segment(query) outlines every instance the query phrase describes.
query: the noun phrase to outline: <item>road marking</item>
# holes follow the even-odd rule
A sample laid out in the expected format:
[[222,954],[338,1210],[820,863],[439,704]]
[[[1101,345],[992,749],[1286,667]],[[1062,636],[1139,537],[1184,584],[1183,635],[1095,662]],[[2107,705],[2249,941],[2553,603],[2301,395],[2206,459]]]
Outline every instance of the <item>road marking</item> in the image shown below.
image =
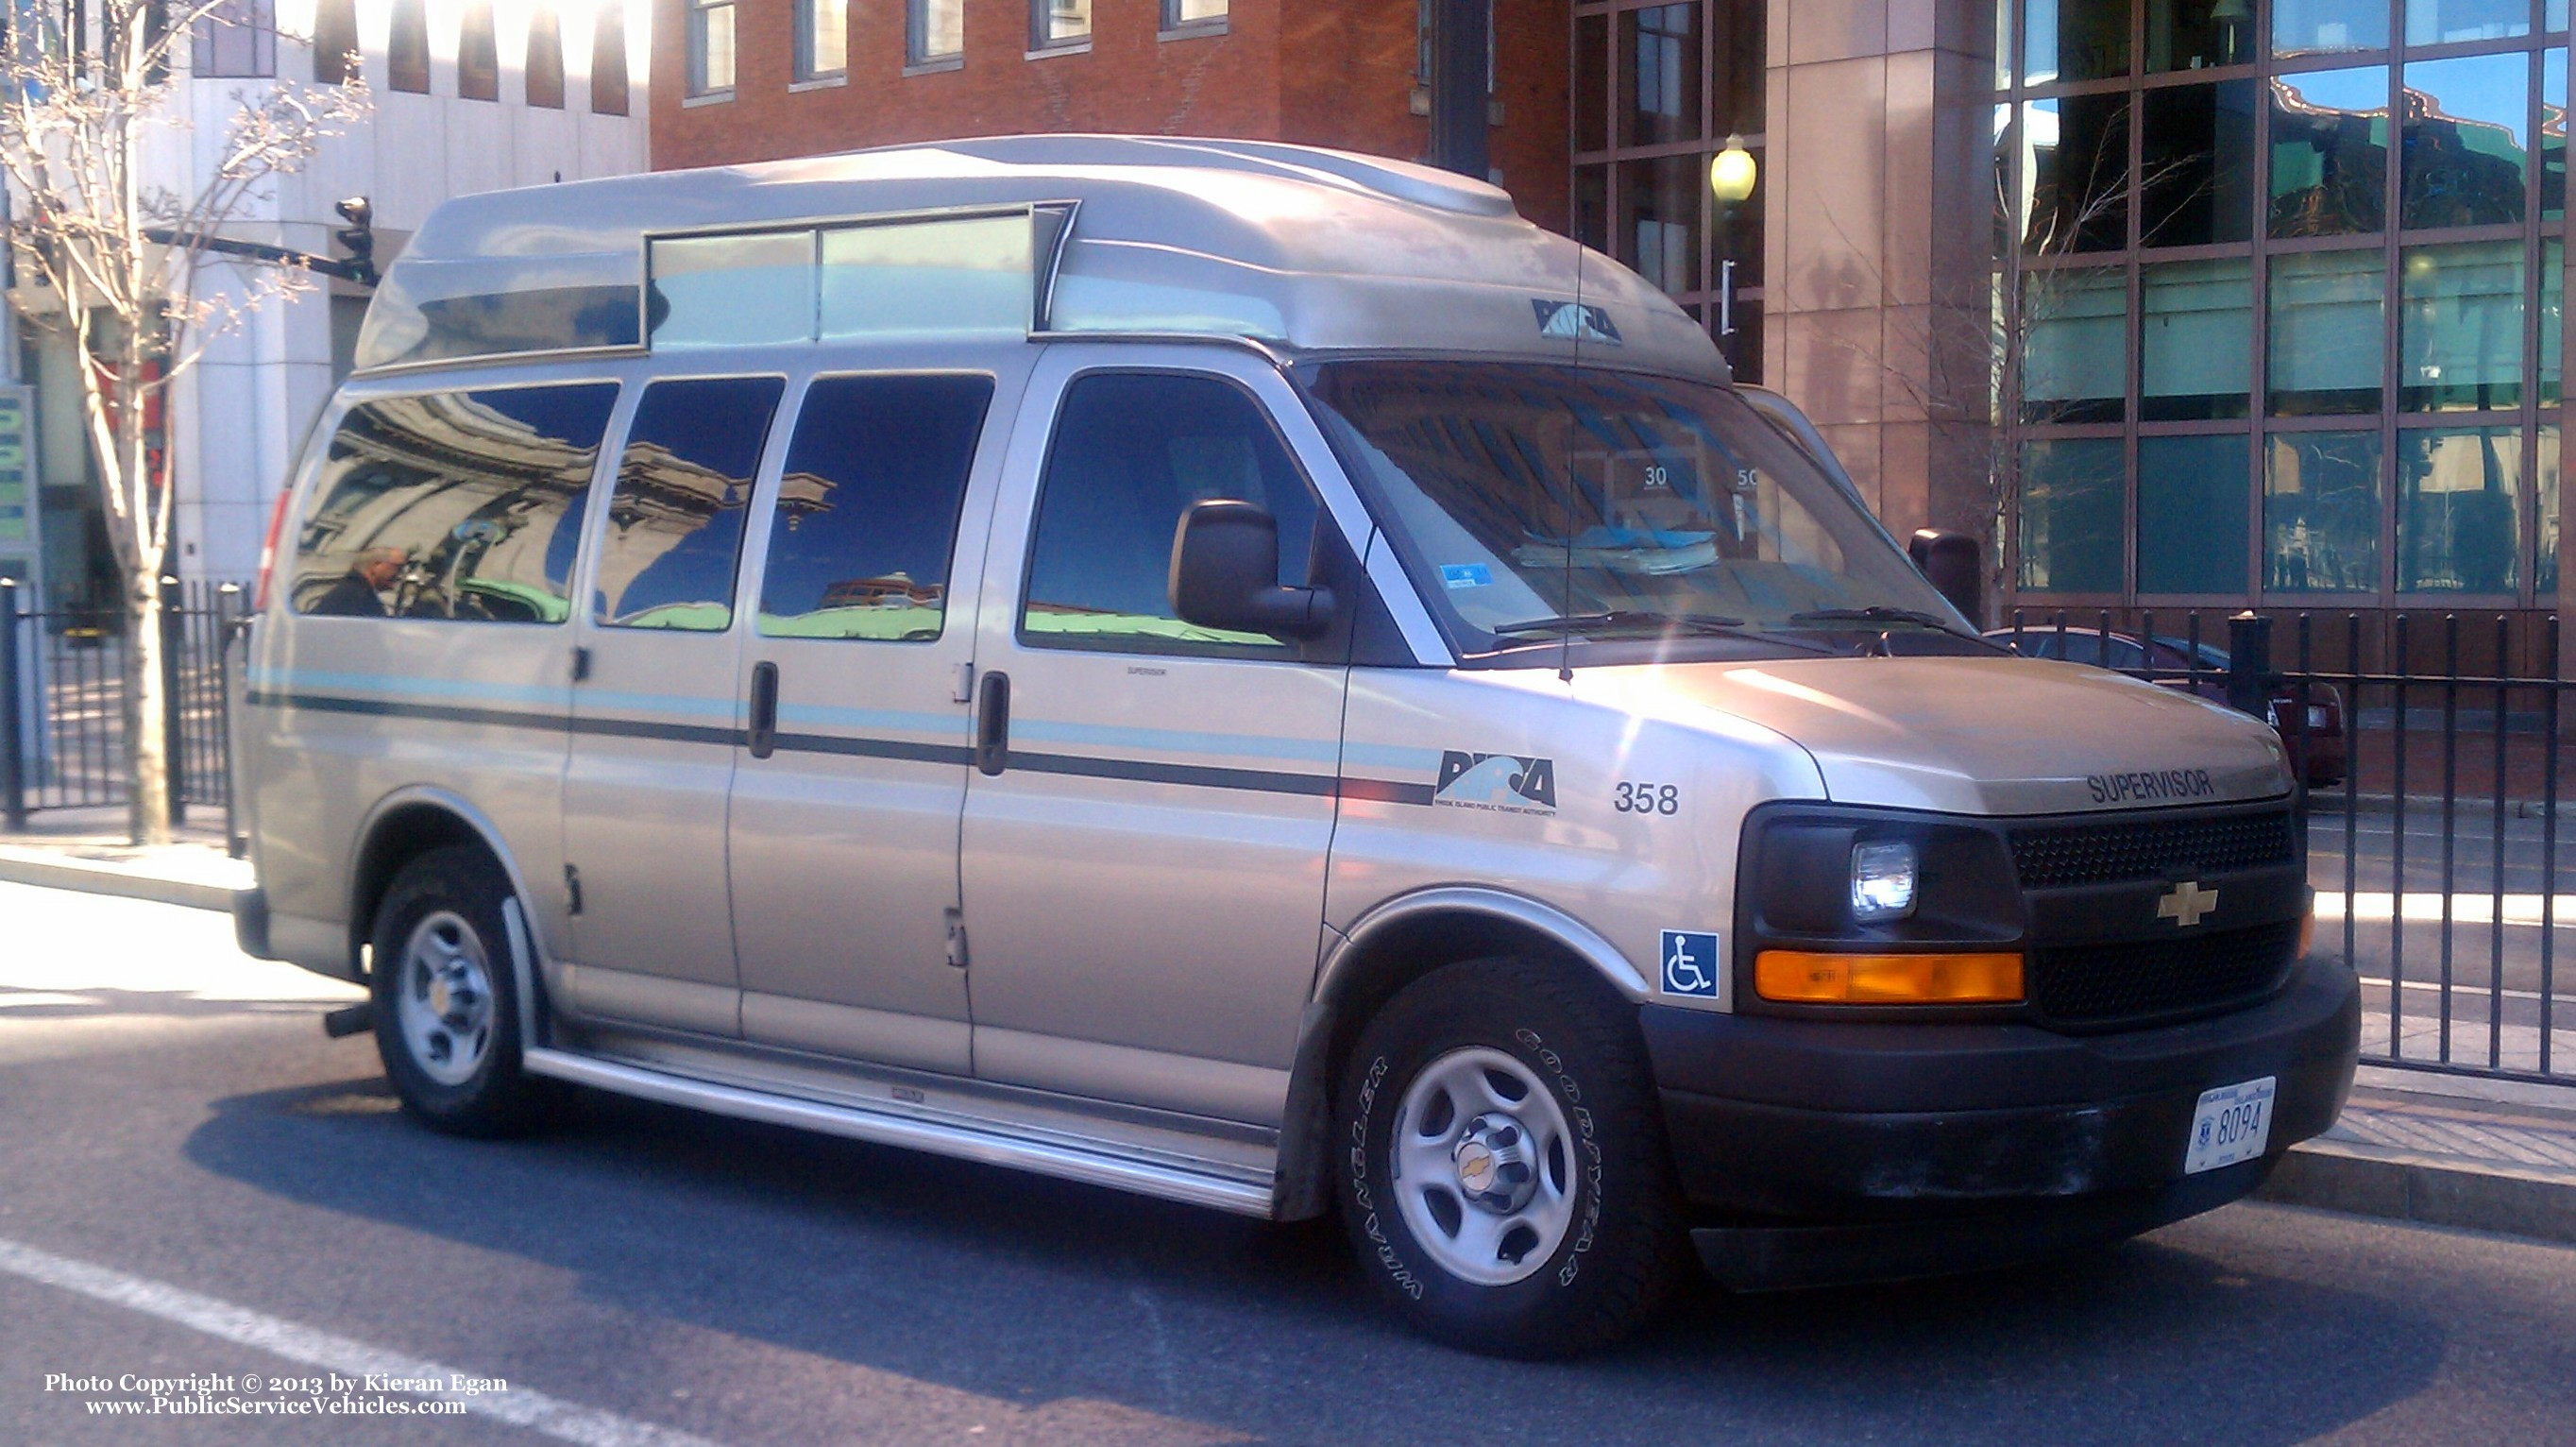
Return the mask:
[[[471,1380],[481,1376],[298,1324],[174,1286],[49,1253],[0,1238],[0,1271],[129,1309],[279,1357],[347,1375]],[[465,1410],[584,1447],[716,1447],[709,1439],[568,1402],[529,1389],[513,1387],[486,1393],[406,1393],[462,1402]]]

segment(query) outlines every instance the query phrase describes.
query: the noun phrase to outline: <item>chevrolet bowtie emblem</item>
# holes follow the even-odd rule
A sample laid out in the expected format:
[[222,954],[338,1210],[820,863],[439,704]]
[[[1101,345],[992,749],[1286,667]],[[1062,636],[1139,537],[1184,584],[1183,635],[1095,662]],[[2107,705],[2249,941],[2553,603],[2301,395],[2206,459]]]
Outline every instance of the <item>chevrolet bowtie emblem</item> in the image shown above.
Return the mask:
[[2158,917],[2174,920],[2178,927],[2188,928],[2197,924],[2203,917],[2216,909],[2220,894],[2215,888],[2203,889],[2194,881],[2184,881],[2158,899],[2156,911]]

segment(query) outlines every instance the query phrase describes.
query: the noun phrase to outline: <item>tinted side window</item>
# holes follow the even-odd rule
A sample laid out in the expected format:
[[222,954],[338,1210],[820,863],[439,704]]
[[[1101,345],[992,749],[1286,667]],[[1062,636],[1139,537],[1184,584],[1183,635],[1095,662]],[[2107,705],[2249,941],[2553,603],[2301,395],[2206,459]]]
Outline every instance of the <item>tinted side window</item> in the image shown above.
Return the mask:
[[807,390],[785,460],[762,584],[758,628],[765,636],[889,640],[934,640],[941,631],[960,504],[993,388],[988,377],[824,377]]
[[1250,501],[1268,510],[1279,524],[1282,583],[1306,584],[1317,511],[1315,498],[1256,403],[1239,389],[1216,378],[1149,374],[1098,374],[1078,379],[1067,392],[1042,487],[1020,632],[1030,645],[1158,651],[1288,650],[1276,638],[1189,625],[1171,614],[1168,569],[1180,515],[1190,503],[1217,498]]
[[609,383],[432,393],[360,404],[345,414],[297,533],[292,600],[306,614],[555,623],[568,616],[570,578],[582,528],[585,496],[618,388]]
[[734,585],[748,501],[770,423],[785,383],[778,377],[667,380],[649,385],[636,409],[621,458],[598,570],[593,617],[610,626],[721,632],[731,625]]

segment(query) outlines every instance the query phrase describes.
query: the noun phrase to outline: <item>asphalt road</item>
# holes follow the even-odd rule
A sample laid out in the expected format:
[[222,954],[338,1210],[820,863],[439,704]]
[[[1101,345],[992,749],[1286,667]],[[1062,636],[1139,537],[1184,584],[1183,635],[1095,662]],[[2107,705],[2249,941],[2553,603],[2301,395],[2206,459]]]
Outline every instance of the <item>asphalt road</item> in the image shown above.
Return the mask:
[[[1010,1173],[590,1097],[552,1134],[502,1145],[437,1138],[393,1110],[368,1040],[326,1041],[315,1022],[333,986],[234,955],[220,916],[0,884],[0,1442],[815,1443],[857,1442],[2020,1443],[2567,1442],[2576,1439],[2576,1250],[2244,1204],[2066,1264],[1904,1287],[1740,1299],[1697,1288],[1644,1339],[1583,1362],[1530,1367],[1458,1355],[1411,1337],[1377,1309],[1332,1231],[1274,1227]],[[239,1384],[407,1360],[508,1383],[462,1418],[92,1416],[120,1390],[47,1389],[46,1378],[214,1375],[232,1400],[286,1395]],[[333,1400],[419,1403],[417,1394],[352,1390]]]

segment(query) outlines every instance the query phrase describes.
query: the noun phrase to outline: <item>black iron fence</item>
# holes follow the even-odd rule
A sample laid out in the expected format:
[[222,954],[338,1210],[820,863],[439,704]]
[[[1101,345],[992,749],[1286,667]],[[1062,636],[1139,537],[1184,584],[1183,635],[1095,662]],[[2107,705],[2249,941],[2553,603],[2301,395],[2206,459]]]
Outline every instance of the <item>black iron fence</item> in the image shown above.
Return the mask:
[[[0,581],[0,822],[21,829],[35,811],[125,804],[128,797],[124,749],[127,639],[122,615],[114,610],[29,609],[20,588]],[[161,668],[169,759],[167,810],[172,823],[187,823],[192,807],[224,813],[228,838],[230,810],[227,641],[248,605],[239,585],[167,581],[164,591]]]
[[2559,873],[2562,782],[2576,761],[2557,618],[2338,617],[2109,613],[2015,613],[2008,637],[2023,652],[2109,666],[2265,717],[2279,730],[2299,776],[2308,829],[2310,883],[2317,889],[2316,946],[2350,960],[2364,981],[2364,1060],[2407,1068],[2564,1081],[2576,1076],[2575,994],[2556,977],[2562,930],[2576,926],[2576,899]]

